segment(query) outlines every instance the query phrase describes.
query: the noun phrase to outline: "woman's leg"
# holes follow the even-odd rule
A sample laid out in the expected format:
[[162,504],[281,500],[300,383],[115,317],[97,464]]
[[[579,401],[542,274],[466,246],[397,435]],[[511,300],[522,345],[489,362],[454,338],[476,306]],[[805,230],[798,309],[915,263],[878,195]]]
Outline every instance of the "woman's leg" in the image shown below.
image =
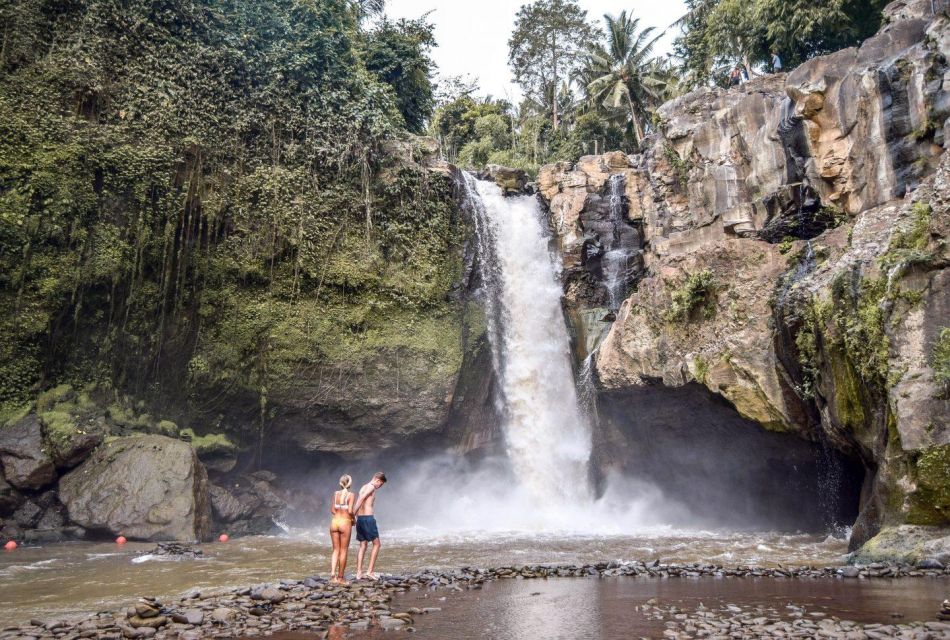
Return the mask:
[[333,549],[331,557],[331,567],[330,571],[331,577],[331,581],[336,581],[336,576],[340,550],[340,533],[331,527],[330,533],[331,541]]
[[339,577],[342,582],[344,579],[348,555],[348,548],[350,543],[352,531],[352,526],[346,525],[341,528],[339,535],[340,537],[339,548],[339,561],[338,565],[339,569]]

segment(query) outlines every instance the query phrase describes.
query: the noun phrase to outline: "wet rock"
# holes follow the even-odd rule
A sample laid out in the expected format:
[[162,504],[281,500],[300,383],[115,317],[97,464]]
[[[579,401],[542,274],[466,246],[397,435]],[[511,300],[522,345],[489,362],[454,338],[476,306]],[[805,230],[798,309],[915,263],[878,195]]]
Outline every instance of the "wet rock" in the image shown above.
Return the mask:
[[164,556],[168,556],[180,558],[194,559],[203,557],[203,550],[192,545],[174,542],[160,542],[152,549],[147,553],[151,555]]
[[33,528],[39,520],[43,513],[43,510],[31,500],[27,500],[13,513],[12,520],[19,526],[23,528]]
[[22,495],[8,483],[4,479],[2,473],[0,473],[0,517],[5,517],[11,514],[21,504],[24,499]]
[[144,617],[136,615],[128,619],[129,624],[134,628],[141,628],[145,627],[156,628],[162,627],[168,623],[168,617],[161,615],[156,615],[149,617]]
[[518,195],[523,193],[528,182],[526,174],[524,170],[501,166],[501,165],[489,164],[479,175],[480,179],[493,181],[500,187],[505,195]]
[[212,511],[216,521],[223,523],[230,523],[250,515],[246,505],[237,499],[231,492],[224,488],[214,484],[210,484],[210,494]]
[[32,413],[13,424],[0,429],[0,461],[6,481],[18,489],[33,490],[40,489],[52,483],[56,478],[55,464],[44,449],[42,426],[38,417]]
[[82,424],[78,425],[70,421],[60,422],[59,418],[62,414],[58,412],[40,415],[43,426],[44,441],[57,469],[64,471],[74,467],[86,458],[103,440],[103,426],[93,421],[86,421]]
[[219,607],[212,610],[210,617],[211,621],[218,624],[228,624],[234,620],[236,614],[234,610],[222,607]]
[[101,447],[83,464],[62,478],[60,485],[60,498],[65,503],[71,520],[83,527],[145,540],[200,540],[209,538],[211,523],[206,472],[187,443],[161,436],[150,435],[120,438]]

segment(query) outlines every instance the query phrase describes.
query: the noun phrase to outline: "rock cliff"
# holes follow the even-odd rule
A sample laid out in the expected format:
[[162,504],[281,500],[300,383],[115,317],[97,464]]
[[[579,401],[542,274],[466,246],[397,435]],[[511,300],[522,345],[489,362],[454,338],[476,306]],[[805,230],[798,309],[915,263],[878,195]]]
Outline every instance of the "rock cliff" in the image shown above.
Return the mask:
[[[863,489],[851,544],[860,545],[884,527],[901,524],[950,526],[950,404],[947,387],[950,313],[946,241],[950,216],[950,70],[950,18],[930,13],[930,3],[900,0],[886,8],[887,25],[864,45],[808,61],[787,75],[764,76],[732,90],[702,89],[662,106],[658,126],[641,155],[608,154],[542,168],[538,188],[550,208],[552,225],[564,255],[566,306],[575,328],[578,358],[590,358],[602,399],[645,393],[644,389],[701,385],[729,402],[742,417],[770,430],[825,443],[863,464]],[[593,247],[629,227],[639,235],[635,264],[623,272],[630,292],[615,311],[603,297],[607,287]],[[623,180],[624,219],[604,228],[595,224],[612,180]]]

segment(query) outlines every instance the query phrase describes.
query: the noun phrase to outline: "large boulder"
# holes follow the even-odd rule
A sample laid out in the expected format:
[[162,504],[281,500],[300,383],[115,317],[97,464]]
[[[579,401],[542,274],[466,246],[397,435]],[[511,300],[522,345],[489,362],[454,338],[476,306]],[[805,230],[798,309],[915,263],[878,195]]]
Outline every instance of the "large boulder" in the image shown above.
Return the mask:
[[67,508],[71,520],[92,532],[152,541],[163,540],[204,540],[210,535],[211,522],[207,474],[188,443],[162,436],[148,435],[121,438],[103,445],[84,463],[64,477],[60,483],[60,498]]
[[9,515],[19,506],[23,499],[20,493],[18,492],[0,475],[0,517],[5,517]]
[[527,185],[527,176],[524,170],[512,168],[494,164],[489,164],[479,175],[479,179],[489,180],[493,181],[501,188],[505,195],[519,195],[523,193]]
[[19,489],[36,490],[52,483],[57,478],[53,461],[44,448],[41,422],[36,415],[30,414],[12,425],[0,428],[0,462],[2,462],[4,475],[9,483]]
[[102,441],[103,426],[87,419],[86,424],[79,425],[76,417],[62,411],[49,411],[41,414],[40,418],[43,423],[46,447],[57,468],[61,470],[65,470],[74,467],[87,457]]

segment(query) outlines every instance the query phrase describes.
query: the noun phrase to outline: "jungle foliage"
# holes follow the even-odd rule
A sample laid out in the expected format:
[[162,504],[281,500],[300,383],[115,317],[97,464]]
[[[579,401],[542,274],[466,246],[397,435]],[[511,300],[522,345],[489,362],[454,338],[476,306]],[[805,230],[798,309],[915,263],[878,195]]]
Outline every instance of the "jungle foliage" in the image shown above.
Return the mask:
[[0,404],[18,403],[60,382],[108,384],[146,398],[190,398],[193,410],[213,415],[241,396],[264,415],[271,395],[283,385],[309,382],[308,374],[345,356],[338,349],[375,325],[425,309],[437,318],[446,312],[446,296],[458,271],[462,233],[447,181],[387,155],[407,129],[419,130],[431,112],[431,27],[423,22],[384,23],[375,31],[365,31],[363,18],[375,11],[374,3],[339,0],[161,0],[131,3],[118,0],[24,0],[0,3],[0,379]]
[[739,63],[754,73],[754,67],[770,68],[772,51],[778,53],[786,71],[812,57],[857,45],[875,33],[881,25],[883,8],[887,0],[829,0],[821,2],[806,0],[686,0],[687,12],[678,22],[683,32],[675,41],[674,50],[681,63],[683,80],[690,86],[704,85],[711,81],[725,85],[728,71]]

